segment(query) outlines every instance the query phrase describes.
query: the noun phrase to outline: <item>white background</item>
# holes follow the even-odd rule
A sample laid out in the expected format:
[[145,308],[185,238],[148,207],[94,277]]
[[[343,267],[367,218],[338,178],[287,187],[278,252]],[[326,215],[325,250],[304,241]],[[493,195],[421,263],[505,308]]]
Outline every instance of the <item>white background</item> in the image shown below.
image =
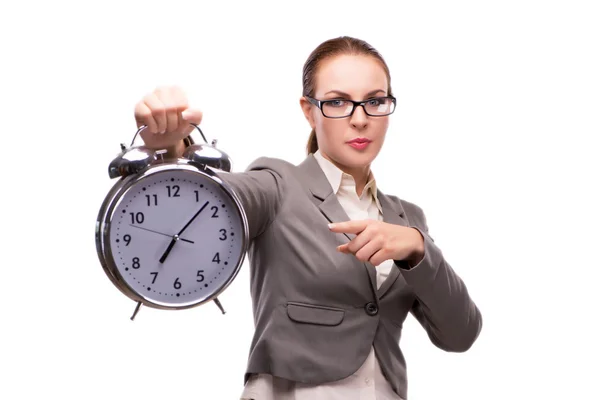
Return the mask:
[[134,133],[133,104],[158,85],[181,85],[194,105],[204,111],[203,131],[233,158],[236,173],[260,156],[278,157],[294,163],[302,162],[309,129],[299,107],[302,65],[312,49],[326,39],[346,34],[367,40],[383,54],[391,69],[393,90],[399,101],[384,146],[372,167],[381,190],[419,204],[427,215],[430,231],[449,262],[463,279],[483,315],[484,325],[479,341],[466,353],[450,354],[435,348],[412,316],[408,317],[401,342],[408,364],[410,399],[598,399],[598,280],[599,199],[600,11],[595,1],[347,1],[325,2],[305,0],[301,2],[106,1],[102,2],[7,2],[0,6],[0,130],[3,144],[0,393],[2,399],[58,398],[63,399],[236,399],[240,395],[253,328],[247,263],[221,299],[228,314],[222,315],[213,303],[179,313],[142,308],[134,322],[128,320],[136,305],[117,290],[103,273],[95,251],[94,228],[99,205],[114,182],[108,178],[107,165]]

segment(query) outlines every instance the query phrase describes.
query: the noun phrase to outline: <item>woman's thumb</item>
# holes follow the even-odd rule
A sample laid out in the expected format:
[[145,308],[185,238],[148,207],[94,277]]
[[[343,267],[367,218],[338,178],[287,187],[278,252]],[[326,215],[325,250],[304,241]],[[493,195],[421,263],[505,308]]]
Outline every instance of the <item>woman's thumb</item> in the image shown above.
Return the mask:
[[202,118],[202,112],[199,110],[190,109],[186,109],[181,113],[181,117],[188,122],[198,125],[201,122]]

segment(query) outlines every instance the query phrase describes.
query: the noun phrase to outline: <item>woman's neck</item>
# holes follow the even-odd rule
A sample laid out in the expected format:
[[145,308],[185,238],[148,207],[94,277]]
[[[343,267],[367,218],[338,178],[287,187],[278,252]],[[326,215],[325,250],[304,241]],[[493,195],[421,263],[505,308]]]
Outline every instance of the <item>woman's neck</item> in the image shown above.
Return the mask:
[[322,153],[325,158],[326,158],[342,171],[354,178],[356,190],[357,195],[360,197],[366,185],[371,174],[370,168],[370,164],[359,168],[350,168],[335,161],[330,159],[328,156]]

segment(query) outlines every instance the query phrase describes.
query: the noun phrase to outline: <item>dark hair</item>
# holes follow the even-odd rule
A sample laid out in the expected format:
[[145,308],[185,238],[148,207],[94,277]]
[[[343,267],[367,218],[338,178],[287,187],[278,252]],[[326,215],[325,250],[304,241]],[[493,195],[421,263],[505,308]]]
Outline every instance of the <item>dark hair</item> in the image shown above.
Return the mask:
[[[392,95],[390,74],[388,66],[379,52],[365,41],[351,37],[343,36],[325,41],[312,51],[305,63],[303,69],[302,84],[303,82],[303,96],[307,96],[314,97],[316,81],[316,76],[320,63],[325,59],[339,55],[364,55],[374,57],[382,65],[388,81],[388,95]],[[318,148],[318,144],[314,128],[310,134],[306,149],[308,154],[316,152]]]

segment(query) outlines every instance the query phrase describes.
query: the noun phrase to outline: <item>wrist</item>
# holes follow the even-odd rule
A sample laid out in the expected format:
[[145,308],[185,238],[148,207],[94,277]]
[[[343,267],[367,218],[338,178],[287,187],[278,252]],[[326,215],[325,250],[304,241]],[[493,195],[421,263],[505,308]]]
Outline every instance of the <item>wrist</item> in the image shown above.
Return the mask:
[[182,156],[187,146],[186,145],[184,141],[185,140],[181,140],[176,143],[176,144],[172,146],[167,148],[167,156],[170,158],[177,158]]
[[407,258],[407,262],[412,266],[416,265],[423,259],[425,251],[424,238],[418,229],[412,228],[415,232],[415,238],[416,238],[411,255]]

